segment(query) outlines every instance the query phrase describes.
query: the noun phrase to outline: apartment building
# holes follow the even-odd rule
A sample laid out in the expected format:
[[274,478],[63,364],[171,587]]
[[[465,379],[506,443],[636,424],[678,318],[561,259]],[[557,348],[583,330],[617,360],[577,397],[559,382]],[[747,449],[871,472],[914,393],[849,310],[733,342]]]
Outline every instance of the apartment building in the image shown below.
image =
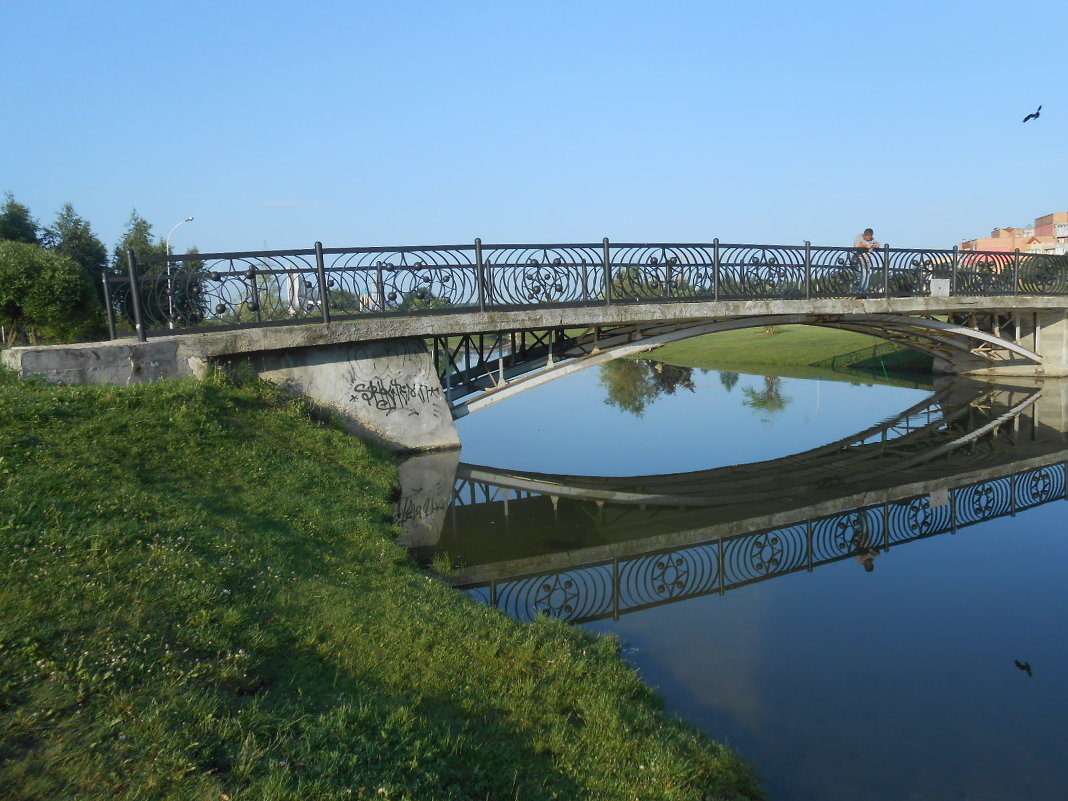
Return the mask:
[[994,229],[989,237],[973,239],[961,243],[960,250],[1013,252],[1018,249],[1022,252],[1055,255],[1068,255],[1068,212],[1056,212],[1035,219],[1033,226],[1028,228],[1007,227]]

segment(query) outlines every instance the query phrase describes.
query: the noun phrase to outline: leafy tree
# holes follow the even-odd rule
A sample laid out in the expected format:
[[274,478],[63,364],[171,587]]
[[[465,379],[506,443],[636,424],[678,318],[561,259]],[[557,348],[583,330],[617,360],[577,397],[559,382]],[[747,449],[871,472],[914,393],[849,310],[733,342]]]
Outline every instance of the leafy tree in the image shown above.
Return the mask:
[[434,295],[428,288],[418,288],[405,293],[395,308],[402,311],[416,311],[448,308],[453,305],[449,299]]
[[112,254],[112,270],[117,274],[125,274],[127,269],[127,251],[132,250],[140,257],[151,255],[165,255],[166,248],[164,242],[160,240],[154,241],[151,224],[137,213],[134,208],[128,221],[123,235]]
[[[143,265],[140,272],[142,287],[142,310],[147,327],[161,327],[171,321],[172,313],[175,323],[184,326],[204,319],[205,289],[204,263],[199,260],[185,260],[172,263],[169,272],[165,262]],[[166,255],[166,242],[154,238],[151,224],[133,209],[123,236],[112,253],[111,270],[114,275],[126,275],[128,266],[127,251],[132,249],[139,258]],[[134,317],[130,297],[119,297],[115,300],[116,310],[130,318]],[[189,253],[197,253],[195,247]]]
[[97,337],[102,336],[105,329],[103,289],[100,278],[108,262],[107,246],[92,232],[90,225],[77,214],[70,203],[66,203],[57,216],[55,223],[44,231],[43,242],[50,249],[73,260],[80,267],[87,282],[94,290],[87,299],[92,307],[85,310],[85,320],[97,320],[85,334]]
[[3,240],[0,244],[0,319],[7,330],[7,346],[12,347],[24,333],[35,344],[40,336],[69,339],[81,335],[90,321],[86,315],[91,306],[92,290],[79,266],[69,257],[47,250],[38,244]]
[[45,229],[42,243],[56,252],[69,257],[81,267],[89,279],[93,281],[97,280],[108,262],[108,254],[106,246],[92,231],[89,223],[78,215],[70,203],[66,203],[59,212],[53,225]]
[[32,217],[28,208],[24,205],[15,201],[11,192],[6,192],[6,202],[0,212],[0,240],[35,244],[39,242],[38,232],[39,228],[38,224]]

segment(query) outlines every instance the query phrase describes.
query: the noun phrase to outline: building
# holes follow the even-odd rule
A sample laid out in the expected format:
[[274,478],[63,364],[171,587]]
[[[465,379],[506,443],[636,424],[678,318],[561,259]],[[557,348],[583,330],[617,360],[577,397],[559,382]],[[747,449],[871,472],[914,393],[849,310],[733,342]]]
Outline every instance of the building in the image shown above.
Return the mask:
[[1035,219],[1033,227],[1021,228],[1010,227],[993,229],[990,237],[974,239],[960,243],[960,250],[1007,252],[1013,252],[1018,249],[1022,252],[1055,255],[1068,255],[1068,212],[1057,212]]

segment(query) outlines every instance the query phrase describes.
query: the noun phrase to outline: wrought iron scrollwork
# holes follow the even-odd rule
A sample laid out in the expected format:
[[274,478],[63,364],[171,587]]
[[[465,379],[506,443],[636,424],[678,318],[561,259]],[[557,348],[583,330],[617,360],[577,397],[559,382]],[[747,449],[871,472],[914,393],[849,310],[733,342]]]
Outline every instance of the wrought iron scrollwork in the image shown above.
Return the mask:
[[[861,252],[852,247],[718,244],[628,244],[478,245],[433,247],[352,248],[144,257],[138,265],[137,298],[147,331],[183,331],[202,326],[235,327],[349,318],[366,314],[420,314],[442,309],[531,307],[559,304],[840,297],[856,293],[866,280],[868,293],[878,296],[928,294],[932,278],[951,278],[953,295],[1068,294],[1068,255],[885,248]],[[107,277],[111,298],[110,313],[120,321],[133,319],[130,277],[113,273]]]

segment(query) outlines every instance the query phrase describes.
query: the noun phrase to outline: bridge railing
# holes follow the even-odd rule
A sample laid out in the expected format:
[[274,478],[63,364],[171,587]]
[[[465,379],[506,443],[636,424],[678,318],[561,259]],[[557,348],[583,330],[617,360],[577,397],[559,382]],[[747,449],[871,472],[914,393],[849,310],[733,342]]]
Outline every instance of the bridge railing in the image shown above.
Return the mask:
[[1068,294],[1068,256],[946,250],[880,248],[869,252],[848,247],[736,244],[655,244],[611,243],[606,239],[599,243],[530,245],[484,244],[414,247],[315,248],[297,250],[139,256],[130,250],[125,274],[107,273],[103,278],[111,337],[133,330],[143,340],[147,335],[351,319],[369,315],[421,315],[444,311],[620,304],[624,303],[845,297],[860,294],[870,297],[927,295],[932,278],[946,278],[953,295]]

